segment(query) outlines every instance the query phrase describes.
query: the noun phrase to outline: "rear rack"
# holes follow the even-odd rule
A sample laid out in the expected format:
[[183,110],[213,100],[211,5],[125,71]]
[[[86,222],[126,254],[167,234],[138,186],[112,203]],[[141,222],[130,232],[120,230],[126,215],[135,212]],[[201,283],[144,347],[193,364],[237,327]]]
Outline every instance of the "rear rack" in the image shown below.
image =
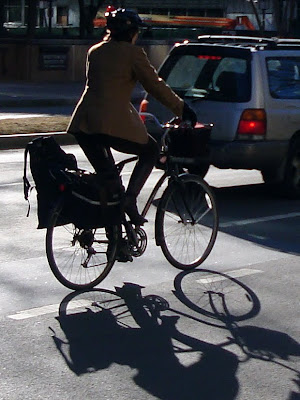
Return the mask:
[[225,35],[202,35],[198,37],[198,43],[218,43],[226,45],[235,45],[240,46],[242,45],[247,46],[261,47],[264,49],[278,49],[279,46],[285,49],[300,48],[300,39],[280,38],[274,37],[270,38],[264,37],[247,36]]

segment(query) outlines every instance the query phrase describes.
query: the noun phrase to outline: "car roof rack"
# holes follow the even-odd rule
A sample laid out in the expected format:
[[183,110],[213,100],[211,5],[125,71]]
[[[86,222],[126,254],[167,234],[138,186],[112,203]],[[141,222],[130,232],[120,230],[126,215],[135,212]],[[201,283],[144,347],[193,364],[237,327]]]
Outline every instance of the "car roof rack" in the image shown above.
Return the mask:
[[198,43],[216,43],[232,45],[240,45],[256,46],[262,47],[265,49],[275,49],[281,46],[286,49],[300,46],[300,39],[281,38],[275,37],[268,38],[268,37],[245,36],[229,35],[199,35],[198,38]]
[[261,43],[272,42],[273,38],[260,37],[248,36],[225,35],[224,35],[202,35],[198,36],[198,42],[208,42],[212,41],[217,42],[230,42],[228,41],[237,42],[250,42]]

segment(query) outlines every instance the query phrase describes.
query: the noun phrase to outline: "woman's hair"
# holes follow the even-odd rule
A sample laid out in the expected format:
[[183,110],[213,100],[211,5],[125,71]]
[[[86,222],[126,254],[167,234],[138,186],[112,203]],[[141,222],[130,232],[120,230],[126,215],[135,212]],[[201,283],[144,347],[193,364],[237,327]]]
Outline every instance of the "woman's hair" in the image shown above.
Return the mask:
[[104,38],[104,40],[108,41],[108,40],[112,39],[116,41],[122,41],[131,42],[135,34],[138,33],[139,29],[137,27],[133,27],[131,28],[126,30],[120,31],[119,30],[107,29],[107,33]]

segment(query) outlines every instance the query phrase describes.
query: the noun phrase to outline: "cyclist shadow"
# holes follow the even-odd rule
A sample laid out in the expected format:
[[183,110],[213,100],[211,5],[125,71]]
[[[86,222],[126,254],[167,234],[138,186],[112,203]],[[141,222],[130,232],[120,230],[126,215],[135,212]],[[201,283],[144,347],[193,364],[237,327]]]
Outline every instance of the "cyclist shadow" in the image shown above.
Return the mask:
[[[237,370],[238,362],[237,356],[231,352],[220,347],[181,333],[176,326],[179,315],[162,315],[162,311],[167,311],[169,306],[166,300],[156,295],[143,297],[141,293],[141,287],[135,284],[125,283],[122,288],[116,288],[116,292],[95,289],[84,293],[75,293],[67,296],[61,303],[60,314],[57,318],[66,339],[61,339],[54,332],[53,339],[55,344],[70,369],[77,375],[107,369],[113,364],[126,365],[138,370],[133,379],[136,384],[153,395],[157,398],[170,400],[183,399],[214,399],[231,400],[235,399],[238,392],[238,382],[235,375]],[[195,352],[199,358],[196,362],[186,366],[180,362],[176,354],[182,352]],[[96,301],[95,294],[100,299]],[[176,345],[172,342],[176,339]]]
[[[239,363],[246,362],[252,359],[256,359],[276,364],[286,369],[296,373],[296,378],[294,382],[299,385],[300,371],[290,366],[287,362],[294,357],[300,357],[300,344],[294,339],[286,333],[266,328],[250,325],[241,325],[242,321],[252,318],[259,314],[260,310],[260,303],[258,298],[254,292],[246,285],[238,280],[223,273],[210,270],[199,269],[191,271],[182,272],[177,275],[174,283],[175,289],[174,293],[178,300],[190,309],[196,312],[197,317],[193,316],[193,319],[211,326],[217,326],[227,331],[230,335],[227,340],[217,346],[223,348],[228,346],[237,345],[242,352],[242,357],[239,358]],[[197,282],[197,289],[195,296],[191,284],[191,275],[193,282]],[[299,399],[299,393],[292,392],[290,399],[293,400]],[[188,286],[184,280],[189,280],[189,291],[183,289]]]

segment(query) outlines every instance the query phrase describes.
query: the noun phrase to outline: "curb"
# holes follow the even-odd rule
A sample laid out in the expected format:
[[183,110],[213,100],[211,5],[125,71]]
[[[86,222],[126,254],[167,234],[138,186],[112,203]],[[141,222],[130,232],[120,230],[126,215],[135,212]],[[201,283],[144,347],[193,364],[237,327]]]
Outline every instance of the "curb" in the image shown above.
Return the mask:
[[55,136],[55,137],[60,145],[67,145],[76,144],[76,141],[73,135],[69,134],[65,132],[48,132],[44,133],[23,134],[9,135],[0,135],[0,150],[4,150],[15,149],[25,148],[28,143],[35,138],[43,136]]
[[8,99],[0,100],[0,106],[3,107],[34,107],[39,106],[37,107],[44,106],[62,106],[66,105],[75,106],[77,103],[79,99],[54,99],[56,98],[44,99],[46,98],[39,99],[35,98],[37,99]]

